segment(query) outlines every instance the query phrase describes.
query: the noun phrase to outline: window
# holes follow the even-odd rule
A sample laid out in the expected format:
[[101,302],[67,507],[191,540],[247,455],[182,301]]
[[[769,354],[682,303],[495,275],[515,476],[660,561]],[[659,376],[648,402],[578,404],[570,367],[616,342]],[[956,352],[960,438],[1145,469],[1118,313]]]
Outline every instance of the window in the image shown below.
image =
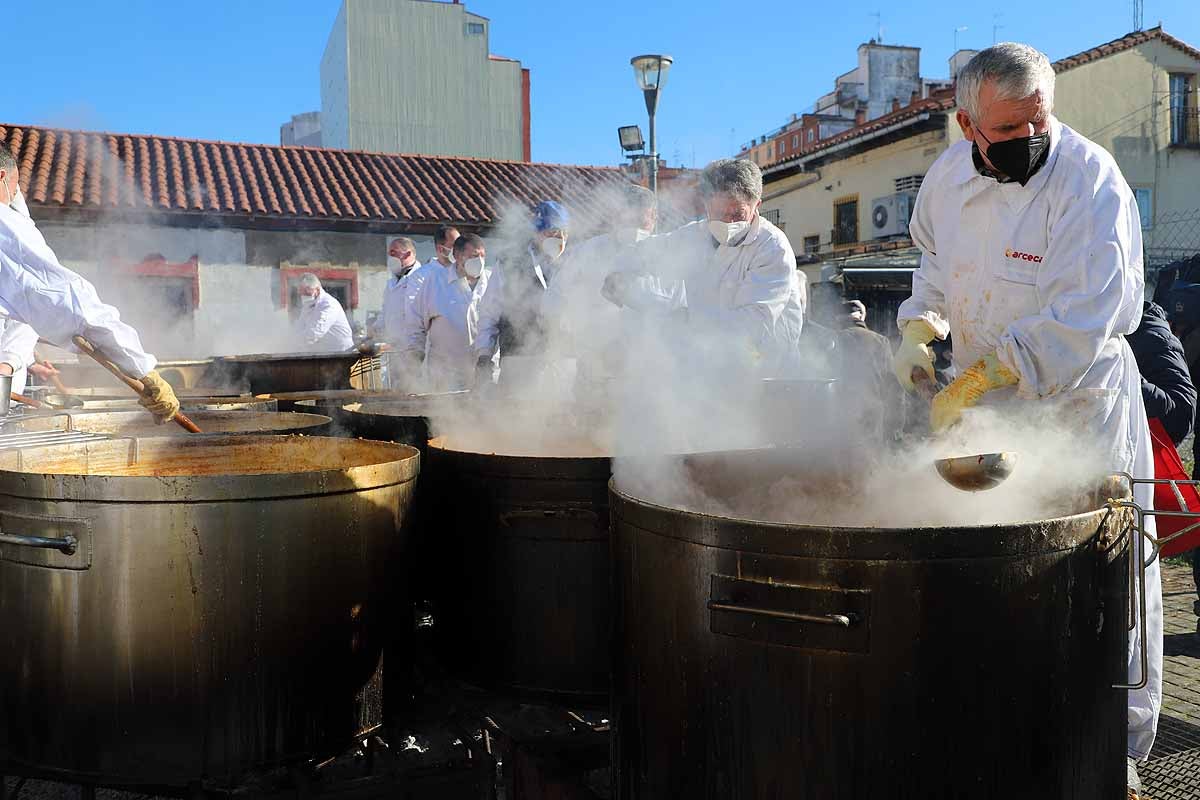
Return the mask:
[[923,180],[923,175],[915,175],[893,179],[896,193],[911,192],[916,192],[919,190]]
[[792,135],[792,149],[798,148],[800,143],[800,139],[799,134]]
[[844,245],[856,243],[859,239],[858,234],[858,198],[856,197],[834,201],[834,225],[832,239],[834,245]]
[[781,217],[781,213],[779,209],[770,209],[762,212],[763,218],[782,230],[786,229]]
[[465,25],[467,35],[483,35],[485,32],[485,27],[483,23],[467,22]]
[[1133,190],[1139,213],[1142,229],[1147,230],[1153,228],[1153,194],[1151,188],[1139,188],[1135,187]]
[[1175,145],[1183,145],[1200,146],[1200,122],[1194,96],[1194,76],[1186,73],[1174,73],[1169,76],[1170,113],[1170,144]]
[[803,252],[806,254],[814,255],[818,253],[820,245],[820,239],[819,235],[813,235],[803,237]]
[[813,143],[815,138],[815,129],[809,129],[807,133],[807,143]]

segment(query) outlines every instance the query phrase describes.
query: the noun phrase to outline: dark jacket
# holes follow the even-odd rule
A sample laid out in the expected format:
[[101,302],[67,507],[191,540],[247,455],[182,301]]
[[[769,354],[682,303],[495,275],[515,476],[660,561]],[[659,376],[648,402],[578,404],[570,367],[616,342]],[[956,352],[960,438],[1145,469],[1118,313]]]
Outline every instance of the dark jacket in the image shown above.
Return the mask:
[[1167,433],[1176,445],[1180,444],[1192,430],[1197,402],[1197,391],[1193,384],[1183,345],[1171,331],[1162,308],[1155,303],[1145,302],[1142,320],[1137,330],[1126,337],[1135,357],[1142,376],[1142,394],[1148,417],[1159,419]]

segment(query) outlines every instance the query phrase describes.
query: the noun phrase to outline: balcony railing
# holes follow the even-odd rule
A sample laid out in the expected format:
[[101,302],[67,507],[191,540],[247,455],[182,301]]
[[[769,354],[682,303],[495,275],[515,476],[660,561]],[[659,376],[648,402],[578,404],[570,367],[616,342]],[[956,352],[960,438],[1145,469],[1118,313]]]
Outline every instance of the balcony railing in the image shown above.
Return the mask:
[[1171,146],[1177,147],[1200,148],[1200,109],[1194,108],[1175,108],[1170,110],[1171,137],[1170,142]]

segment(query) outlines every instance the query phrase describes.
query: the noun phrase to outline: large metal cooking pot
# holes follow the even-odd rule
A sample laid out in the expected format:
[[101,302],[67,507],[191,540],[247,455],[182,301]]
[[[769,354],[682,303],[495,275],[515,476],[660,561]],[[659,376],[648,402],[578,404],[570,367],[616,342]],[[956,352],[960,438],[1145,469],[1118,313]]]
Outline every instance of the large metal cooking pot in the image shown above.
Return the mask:
[[[159,373],[177,392],[207,385],[211,388],[217,385],[212,369],[214,362],[213,358],[159,361],[156,368]],[[74,362],[56,363],[60,379],[66,386],[107,387],[107,392],[124,386],[105,369],[90,359],[85,358]]]
[[459,451],[435,438],[428,445],[428,465],[438,487],[430,490],[441,524],[437,541],[444,549],[436,561],[441,567],[435,614],[439,643],[447,667],[480,684],[535,694],[587,700],[604,699],[610,684],[610,553],[607,487],[612,465],[608,455],[584,453],[561,457],[512,455]]
[[261,396],[276,399],[281,411],[298,411],[312,413],[315,409],[320,409],[318,413],[334,416],[328,412],[335,409],[339,410],[346,404],[398,399],[395,393],[384,391],[365,391],[357,389],[336,389],[332,390],[314,390],[294,392],[277,392]]
[[351,367],[363,356],[356,350],[340,353],[264,354],[220,357],[215,359],[211,374],[216,384],[246,386],[252,394],[352,388],[350,384]]
[[379,721],[378,702],[364,708],[363,691],[377,668],[387,622],[380,617],[398,577],[391,572],[420,464],[415,449],[388,443],[296,436],[121,439],[0,453],[0,762],[84,782],[182,786],[198,780],[215,786],[234,786],[251,769],[339,752],[364,728]]
[[[466,413],[465,406],[471,396],[469,391],[403,395],[399,397],[373,398],[338,404],[337,400],[320,399],[314,402],[312,408],[321,414],[329,414],[350,436],[409,444],[423,451],[430,436],[430,420],[440,416],[449,417]],[[298,410],[307,410],[305,401],[297,404]]]
[[[92,411],[68,410],[43,413],[32,413],[6,422],[0,430],[7,434],[41,431],[57,431],[72,430],[116,436],[156,437],[165,436],[195,436],[177,425],[171,424],[159,425],[144,409],[125,411]],[[309,435],[323,435],[328,432],[331,421],[328,417],[312,414],[226,410],[200,410],[188,415],[205,434],[253,434],[291,432],[302,432]]]
[[[613,688],[615,797],[630,798],[910,798],[925,797],[1107,799],[1125,798],[1126,693],[1111,687],[1126,680],[1128,512],[1105,508],[1106,491],[1078,505],[1079,513],[1025,524],[936,529],[858,529],[776,524],[718,517],[664,507],[618,490],[612,490],[617,648]],[[726,479],[731,492],[771,471],[771,455],[755,453],[690,458],[687,473],[713,487]],[[903,502],[890,498],[855,498],[860,502]]]
[[[275,412],[278,408],[278,403],[274,399],[245,396],[209,396],[205,397],[179,396],[182,410],[186,412],[199,411],[221,411],[250,410],[262,412]],[[37,398],[52,408],[64,408],[77,411],[122,410],[135,410],[140,407],[138,399],[127,394],[122,397],[72,394],[68,395],[49,393]]]

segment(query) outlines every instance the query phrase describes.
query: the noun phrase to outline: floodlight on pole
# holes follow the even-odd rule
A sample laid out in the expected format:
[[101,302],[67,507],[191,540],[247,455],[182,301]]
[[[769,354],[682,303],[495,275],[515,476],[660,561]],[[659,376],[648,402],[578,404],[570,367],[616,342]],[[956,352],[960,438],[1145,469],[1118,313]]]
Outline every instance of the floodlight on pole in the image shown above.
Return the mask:
[[618,127],[618,133],[619,141],[623,152],[640,151],[646,147],[640,130],[640,126],[635,125]]

